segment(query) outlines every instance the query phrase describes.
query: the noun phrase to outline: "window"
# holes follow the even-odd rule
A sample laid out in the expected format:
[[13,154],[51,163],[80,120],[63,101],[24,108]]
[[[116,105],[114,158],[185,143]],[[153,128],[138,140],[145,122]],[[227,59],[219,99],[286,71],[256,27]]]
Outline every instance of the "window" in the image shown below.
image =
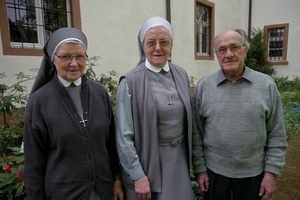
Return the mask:
[[195,7],[195,59],[208,60],[213,60],[214,58],[213,46],[214,32],[214,4],[205,0],[196,0]]
[[288,32],[288,24],[280,24],[276,25],[269,25],[264,27],[264,29],[266,36],[267,50],[266,48],[267,61],[273,64],[288,64],[287,59],[287,52]]
[[42,49],[45,42],[52,32],[61,27],[73,26],[71,27],[81,28],[79,4],[79,0],[8,0],[4,1],[0,1],[0,16],[2,20],[0,22],[2,42],[3,52],[4,55],[30,55],[34,56],[43,54]]

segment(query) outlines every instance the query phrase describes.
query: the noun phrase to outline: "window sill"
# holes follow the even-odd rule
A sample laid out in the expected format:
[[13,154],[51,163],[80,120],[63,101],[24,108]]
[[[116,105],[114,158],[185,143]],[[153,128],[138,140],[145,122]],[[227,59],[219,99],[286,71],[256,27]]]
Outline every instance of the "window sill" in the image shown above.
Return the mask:
[[288,65],[288,61],[287,60],[283,60],[281,61],[269,61],[266,63],[273,65]]

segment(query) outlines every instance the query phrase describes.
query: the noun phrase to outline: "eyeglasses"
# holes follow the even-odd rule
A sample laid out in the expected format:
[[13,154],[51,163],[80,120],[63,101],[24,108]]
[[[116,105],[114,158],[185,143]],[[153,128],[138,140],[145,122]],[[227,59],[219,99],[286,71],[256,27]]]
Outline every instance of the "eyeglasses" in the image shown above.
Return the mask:
[[217,55],[225,55],[228,51],[229,48],[230,52],[235,53],[240,51],[243,46],[244,48],[245,44],[242,45],[232,45],[228,47],[220,47],[220,48],[216,50]]
[[161,47],[167,47],[169,46],[171,42],[168,40],[150,40],[146,42],[146,46],[150,48],[151,48],[157,45],[157,42],[160,46]]
[[87,57],[87,55],[60,55],[62,56],[58,55],[55,54],[55,56],[57,56],[62,62],[69,63],[73,60],[74,57],[75,59],[78,63],[84,63],[86,61]]

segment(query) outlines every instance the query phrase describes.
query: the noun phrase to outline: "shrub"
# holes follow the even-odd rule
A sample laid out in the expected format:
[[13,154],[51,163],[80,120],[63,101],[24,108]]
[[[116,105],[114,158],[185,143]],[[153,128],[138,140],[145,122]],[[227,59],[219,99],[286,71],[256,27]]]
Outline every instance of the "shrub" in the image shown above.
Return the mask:
[[275,79],[275,81],[280,92],[283,106],[284,117],[285,121],[285,125],[288,137],[292,130],[293,130],[300,127],[300,78],[295,76],[293,80],[289,80],[288,77],[280,77]]
[[0,199],[15,200],[24,199],[26,195],[25,190],[23,178],[24,160],[23,151],[18,147],[9,147],[7,148],[11,151],[6,153],[2,153],[2,155],[0,159],[0,164],[2,167],[3,172],[1,173],[0,174]]
[[[14,76],[16,76],[17,81],[14,85],[9,86],[5,84],[0,84],[0,109],[2,116],[3,121],[3,125],[0,125],[0,154],[1,152],[0,164],[1,168],[0,173],[0,199],[9,199],[7,200],[16,199],[24,199],[25,195],[25,189],[23,179],[23,174],[24,158],[22,152],[20,152],[20,148],[22,141],[22,133],[24,124],[23,121],[24,108],[26,104],[28,98],[27,89],[23,84],[28,81],[33,79],[33,77],[25,75],[22,71]],[[0,80],[6,77],[5,73],[0,73]]]
[[255,70],[269,75],[273,75],[276,74],[276,70],[273,67],[273,66],[267,63],[266,56],[265,51],[266,53],[266,48],[264,38],[264,34],[262,30],[258,29],[252,29],[251,31],[251,35],[249,38],[250,48],[248,52],[247,57],[245,62],[246,66],[247,66]]
[[115,112],[116,102],[116,96],[118,84],[117,77],[117,72],[114,70],[108,71],[108,74],[100,74],[99,76],[95,74],[94,67],[95,67],[97,62],[100,57],[99,56],[96,56],[89,58],[88,61],[86,68],[86,73],[85,73],[87,77],[95,81],[100,83],[106,87],[110,96],[111,101],[113,109]]

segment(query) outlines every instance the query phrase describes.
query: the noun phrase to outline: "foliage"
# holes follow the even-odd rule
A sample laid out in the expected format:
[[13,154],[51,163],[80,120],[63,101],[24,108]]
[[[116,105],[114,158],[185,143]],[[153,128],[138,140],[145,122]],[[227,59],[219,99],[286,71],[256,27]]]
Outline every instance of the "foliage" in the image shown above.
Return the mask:
[[[22,140],[22,132],[24,124],[23,119],[24,109],[28,98],[27,89],[23,84],[28,81],[33,79],[33,77],[26,75],[22,72],[15,75],[17,81],[13,85],[9,86],[5,84],[0,84],[0,110],[2,115],[3,121],[3,125],[0,125],[0,151],[1,155],[0,164],[1,168],[0,173],[0,199],[24,199],[25,195],[25,191],[23,179],[23,173],[24,159],[23,155],[20,151],[20,147]],[[5,73],[0,73],[0,80],[6,77]],[[15,120],[8,120],[12,118]]]
[[[27,89],[24,83],[33,79],[34,77],[26,75],[22,72],[18,72],[20,73],[15,74],[16,79],[16,83],[9,86],[5,84],[0,84],[0,109],[1,117],[3,120],[3,125],[0,125],[0,152],[6,152],[8,146],[18,146],[21,144],[22,138],[23,119],[24,109],[28,98]],[[0,80],[6,77],[5,73],[0,73]],[[15,120],[11,121],[8,119],[12,118]]]
[[117,72],[114,70],[109,71],[108,74],[100,74],[100,76],[97,76],[94,70],[94,66],[95,67],[97,62],[100,57],[99,56],[96,56],[89,58],[88,61],[86,68],[86,73],[85,73],[87,77],[95,81],[100,83],[106,87],[110,96],[111,101],[113,109],[114,110],[115,110],[116,104],[116,96],[118,84],[117,77]]
[[284,117],[285,121],[286,130],[288,135],[295,129],[300,127],[300,77],[296,77],[295,76],[293,80],[288,80],[288,77],[280,77],[275,79],[275,81],[280,92],[283,106]]
[[2,166],[2,170],[0,174],[0,199],[14,200],[23,199],[25,198],[25,190],[23,178],[24,160],[23,152],[21,148],[17,147],[8,147],[11,151],[7,154],[3,153],[0,159],[0,165]]
[[193,172],[191,172],[190,175],[191,179],[191,183],[193,191],[194,196],[194,200],[198,200],[202,199],[203,195],[201,190],[197,182],[196,183],[196,178]]
[[196,78],[193,76],[191,76],[189,77],[190,87],[194,87],[195,86],[195,82]]
[[[0,125],[0,151],[1,153],[10,151],[7,148],[10,146],[18,146],[21,144],[22,140],[22,132],[23,122],[22,123],[18,125],[17,123],[11,126]],[[17,118],[15,119],[22,120],[23,121],[23,117],[20,116],[22,115],[14,115],[16,114],[12,115]]]
[[247,57],[245,62],[246,66],[247,66],[255,70],[269,75],[273,75],[276,74],[276,70],[267,62],[265,51],[266,53],[266,48],[264,38],[264,34],[262,30],[258,29],[252,29],[251,34],[249,38],[250,48],[248,52]]
[[[6,119],[6,114],[10,114],[13,109],[16,109],[16,107],[20,108],[20,107],[24,108],[28,99],[27,88],[22,84],[28,81],[33,79],[33,77],[26,75],[22,72],[18,72],[20,73],[15,74],[17,81],[16,83],[10,86],[7,85],[2,83],[0,85],[0,111],[2,111],[3,118],[4,122],[4,125],[8,125]],[[6,77],[5,73],[0,73],[0,79],[2,79]]]

